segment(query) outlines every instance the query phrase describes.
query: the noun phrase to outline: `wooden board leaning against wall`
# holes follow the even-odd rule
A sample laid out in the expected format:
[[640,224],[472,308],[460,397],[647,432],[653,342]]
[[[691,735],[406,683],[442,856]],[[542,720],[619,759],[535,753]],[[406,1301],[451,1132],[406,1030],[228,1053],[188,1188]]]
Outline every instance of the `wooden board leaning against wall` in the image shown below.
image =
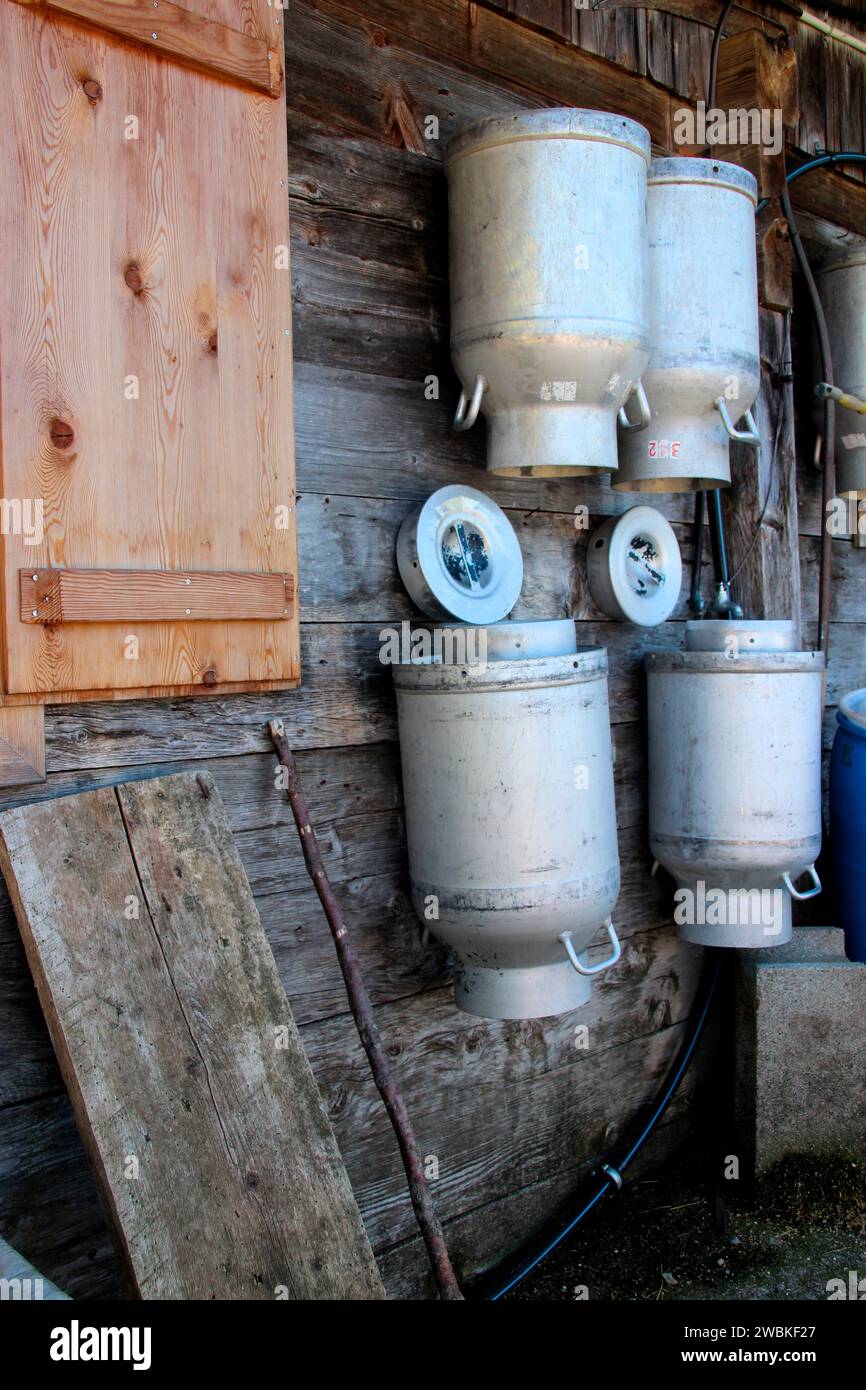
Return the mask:
[[[331,875],[358,941],[363,966],[422,1145],[440,1164],[433,1194],[463,1273],[494,1261],[576,1187],[598,1153],[624,1137],[634,1114],[652,1095],[682,1037],[702,957],[675,939],[668,887],[649,876],[645,805],[642,650],[680,644],[685,595],[671,623],[649,635],[609,622],[594,608],[585,581],[586,530],[575,528],[575,506],[587,505],[591,521],[639,501],[596,481],[497,480],[483,471],[483,431],[454,436],[449,427],[457,388],[448,360],[446,207],[440,145],[454,129],[486,115],[580,99],[579,83],[562,89],[541,35],[529,33],[534,69],[516,66],[494,75],[474,63],[469,33],[460,58],[394,35],[372,2],[365,17],[335,5],[296,0],[288,13],[289,134],[304,682],[297,693],[48,708],[48,793],[172,768],[209,766],[220,789],[256,901],[390,1293],[416,1297],[428,1287],[395,1148],[354,1036],[332,948],[274,780],[266,719],[279,713],[294,744]],[[616,915],[625,943],[623,960],[580,1017],[540,1024],[488,1024],[453,1009],[446,958],[436,946],[424,948],[407,896],[391,674],[378,662],[381,630],[414,616],[393,568],[393,539],[406,512],[440,484],[461,481],[490,491],[516,524],[527,567],[518,616],[575,616],[581,641],[609,648],[623,888]],[[1,989],[11,1005],[0,1017],[0,1046],[9,1060],[0,1091],[0,1225],[8,1239],[69,1288],[86,1294],[114,1289],[115,1268],[13,926],[5,917],[0,932]],[[696,1068],[652,1154],[676,1144],[694,1126],[693,1087],[704,1073]],[[780,473],[765,540],[772,550],[784,535],[792,491]],[[674,524],[690,569],[690,498],[666,497],[657,503]],[[777,364],[785,328],[779,315],[764,314],[765,354]],[[775,425],[776,397],[765,392],[759,411],[763,429]],[[441,143],[424,142],[422,116],[439,117]],[[589,1047],[576,1048],[575,1023],[587,1025]],[[439,377],[439,399],[424,394],[427,377]],[[427,0],[420,9],[432,24],[441,8]],[[847,677],[833,670],[831,696]],[[710,1037],[701,1066],[714,1056]]]

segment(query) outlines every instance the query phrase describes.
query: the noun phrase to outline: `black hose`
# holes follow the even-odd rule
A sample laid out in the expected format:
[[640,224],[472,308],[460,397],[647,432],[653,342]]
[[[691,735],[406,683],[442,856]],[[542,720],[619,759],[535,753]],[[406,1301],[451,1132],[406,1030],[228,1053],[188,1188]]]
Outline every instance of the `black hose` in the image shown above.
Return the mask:
[[733,7],[734,0],[726,0],[714,31],[710,55],[707,94],[707,105],[708,109],[715,105],[719,53],[723,32],[724,25]]
[[703,999],[690,1035],[683,1045],[657,1097],[649,1118],[635,1141],[618,1163],[607,1162],[608,1176],[600,1180],[597,1189],[572,1218],[553,1235],[515,1258],[516,1270],[486,1296],[487,1301],[498,1301],[517,1286],[553,1252],[577,1227],[608,1191],[621,1186],[617,1179],[632,1162],[650,1136],[666,1110],[688,1069],[701,1038],[715,993],[724,953],[721,949],[708,950],[708,977]]

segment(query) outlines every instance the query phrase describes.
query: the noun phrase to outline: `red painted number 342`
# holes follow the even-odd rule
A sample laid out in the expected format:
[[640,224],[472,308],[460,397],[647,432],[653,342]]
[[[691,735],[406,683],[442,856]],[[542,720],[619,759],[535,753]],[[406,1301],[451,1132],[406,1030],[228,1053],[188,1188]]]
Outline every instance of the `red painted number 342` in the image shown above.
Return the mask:
[[679,457],[681,446],[681,441],[675,440],[671,441],[667,440],[650,440],[648,443],[648,456],[651,458],[668,459],[666,458],[675,459]]

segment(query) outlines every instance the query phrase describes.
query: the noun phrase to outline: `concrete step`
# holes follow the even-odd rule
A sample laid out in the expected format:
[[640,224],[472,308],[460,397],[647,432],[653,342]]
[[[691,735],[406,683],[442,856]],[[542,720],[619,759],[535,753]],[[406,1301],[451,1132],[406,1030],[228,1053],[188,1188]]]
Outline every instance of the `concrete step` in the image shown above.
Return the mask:
[[849,962],[844,955],[843,932],[833,927],[795,928],[792,943],[773,949],[738,952],[736,1019],[736,1107],[746,1166],[759,1175],[789,1153],[866,1155],[866,965]]

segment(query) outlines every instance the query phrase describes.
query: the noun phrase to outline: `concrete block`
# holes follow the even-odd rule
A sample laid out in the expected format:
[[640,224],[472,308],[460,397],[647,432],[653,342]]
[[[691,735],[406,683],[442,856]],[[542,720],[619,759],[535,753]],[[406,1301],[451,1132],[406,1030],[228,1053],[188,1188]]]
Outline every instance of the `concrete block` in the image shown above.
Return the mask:
[[789,1153],[830,1154],[841,1151],[866,1156],[866,965],[850,963],[844,956],[842,932],[834,928],[795,928],[792,942],[780,948],[739,952],[736,1013],[736,1097],[737,1119],[747,1161],[758,1175]]

